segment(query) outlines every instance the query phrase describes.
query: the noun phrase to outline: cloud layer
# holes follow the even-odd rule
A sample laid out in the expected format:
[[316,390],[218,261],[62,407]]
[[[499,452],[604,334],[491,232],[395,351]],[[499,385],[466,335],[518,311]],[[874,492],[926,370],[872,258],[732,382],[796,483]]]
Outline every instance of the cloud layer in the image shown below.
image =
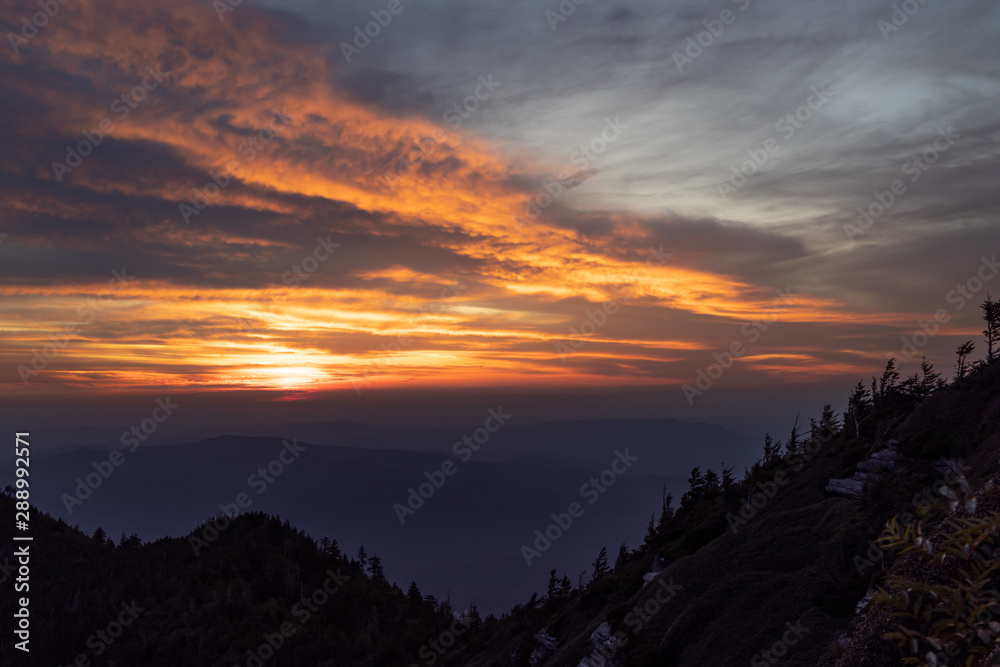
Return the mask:
[[[892,7],[742,0],[713,7],[595,0],[560,13],[560,4],[409,2],[361,49],[355,28],[374,20],[368,3],[271,9],[245,3],[219,15],[209,2],[152,7],[112,0],[73,0],[28,38],[21,28],[38,4],[17,1],[1,18],[11,48],[0,51],[0,145],[2,309],[5,332],[0,352],[6,391],[173,387],[361,390],[371,386],[662,385],[674,393],[738,341],[747,347],[727,383],[816,382],[872,372],[936,308],[950,308],[955,318],[927,349],[939,355],[956,340],[976,336],[977,307],[954,310],[946,295],[997,250],[997,9],[990,4],[928,1],[892,31]],[[907,190],[857,234],[851,226],[897,179]],[[933,141],[949,128],[954,141],[939,151]],[[132,277],[109,287],[113,270]]]

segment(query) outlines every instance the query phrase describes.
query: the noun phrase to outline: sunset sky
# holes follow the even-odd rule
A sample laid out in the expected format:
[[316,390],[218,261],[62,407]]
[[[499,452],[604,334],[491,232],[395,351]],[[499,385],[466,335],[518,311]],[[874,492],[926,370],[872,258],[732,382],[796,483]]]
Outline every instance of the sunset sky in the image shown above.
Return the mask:
[[[716,382],[731,403],[767,388],[831,387],[837,397],[858,379],[876,372],[940,308],[949,318],[920,350],[949,370],[957,343],[981,336],[979,301],[1000,287],[982,264],[999,250],[1000,6],[987,2],[915,0],[895,17],[892,3],[743,0],[712,3],[520,0],[224,3],[69,0],[32,32],[38,3],[18,0],[1,5],[0,130],[0,391],[10,400],[64,400],[97,392],[269,391],[281,399],[309,393],[530,387],[536,389],[643,388],[682,418],[688,403],[681,390],[736,342],[746,350]],[[978,275],[981,289],[960,305],[952,290]],[[873,215],[866,229],[858,226],[859,207]]]

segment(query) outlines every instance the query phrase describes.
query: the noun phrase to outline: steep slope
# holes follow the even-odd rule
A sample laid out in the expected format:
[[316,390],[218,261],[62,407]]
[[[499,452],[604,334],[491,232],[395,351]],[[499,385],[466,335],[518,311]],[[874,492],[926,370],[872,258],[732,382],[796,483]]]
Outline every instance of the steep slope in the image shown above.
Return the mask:
[[[1000,363],[981,366],[957,388],[929,379],[921,390],[915,382],[898,383],[890,376],[873,399],[850,409],[864,411],[861,434],[853,433],[853,411],[847,427],[825,436],[814,422],[811,434],[789,454],[766,456],[738,486],[738,500],[724,493],[690,492],[677,509],[618,570],[556,600],[547,595],[517,607],[492,630],[492,639],[486,646],[468,646],[455,664],[498,665],[835,665],[858,665],[858,655],[872,655],[868,664],[901,664],[904,655],[880,636],[896,623],[866,624],[855,621],[855,609],[898,558],[896,552],[874,548],[887,520],[920,504],[920,497],[941,500],[939,481],[947,459],[953,459],[975,490],[996,474],[1000,447]],[[860,499],[826,492],[830,480],[854,476],[859,464],[867,471]],[[888,464],[868,459],[874,452],[893,452]],[[745,505],[748,493],[758,507]],[[854,661],[842,656],[854,650]]]

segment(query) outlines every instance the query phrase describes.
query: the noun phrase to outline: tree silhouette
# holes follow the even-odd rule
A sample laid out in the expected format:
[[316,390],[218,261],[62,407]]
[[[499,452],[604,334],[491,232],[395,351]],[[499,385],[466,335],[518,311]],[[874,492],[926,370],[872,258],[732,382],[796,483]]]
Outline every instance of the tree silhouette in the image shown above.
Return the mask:
[[361,545],[358,551],[357,558],[363,572],[367,569],[368,559],[367,553],[363,545]]
[[849,397],[848,402],[848,408],[845,417],[845,423],[849,423],[853,425],[854,429],[853,437],[860,438],[861,432],[861,425],[871,416],[872,408],[871,394],[860,380]]
[[944,387],[944,382],[941,378],[941,374],[934,371],[933,364],[929,363],[926,356],[922,356],[921,368],[922,376],[919,386],[920,398],[923,398]]
[[595,560],[593,564],[593,569],[591,577],[592,581],[596,581],[600,577],[610,572],[606,547],[602,547],[597,558]]
[[795,454],[798,450],[800,434],[798,425],[799,415],[797,414],[786,445],[786,454]]
[[616,559],[614,568],[616,572],[621,570],[625,565],[628,561],[629,556],[629,552],[627,546],[625,542],[623,542],[620,547],[617,558]]
[[960,345],[956,352],[957,357],[956,366],[956,382],[962,380],[965,376],[968,369],[967,362],[968,357],[974,349],[974,344],[971,340]]
[[763,448],[763,458],[762,463],[765,464],[769,463],[780,456],[780,443],[775,443],[770,433],[765,433],[765,440]]
[[369,565],[369,572],[373,581],[378,582],[385,582],[384,572],[381,558],[377,555],[373,555],[370,560]]
[[889,359],[879,383],[879,393],[883,403],[887,397],[895,388],[900,376],[895,364],[895,357]]
[[1000,302],[993,300],[992,296],[988,293],[986,299],[981,305],[983,312],[983,316],[986,323],[986,328],[983,333],[987,341],[987,363],[991,363],[995,360],[994,344],[1000,341]]

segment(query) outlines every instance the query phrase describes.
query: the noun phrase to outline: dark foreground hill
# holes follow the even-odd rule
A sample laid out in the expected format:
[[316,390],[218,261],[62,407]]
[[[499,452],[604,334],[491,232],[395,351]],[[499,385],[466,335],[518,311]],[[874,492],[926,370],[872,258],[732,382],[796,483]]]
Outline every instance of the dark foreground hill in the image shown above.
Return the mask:
[[[243,514],[218,531],[202,526],[189,536],[143,544],[136,537],[115,545],[102,534],[88,536],[42,513],[33,517],[30,664],[201,665],[488,665],[492,666],[795,665],[851,667],[870,665],[988,665],[1000,660],[1000,611],[995,550],[1000,547],[1000,362],[980,365],[960,381],[945,385],[928,366],[923,375],[900,381],[891,364],[869,391],[859,384],[841,418],[830,407],[778,443],[766,438],[763,457],[738,480],[731,470],[693,470],[679,502],[667,496],[650,523],[643,545],[602,551],[585,577],[537,568],[540,593],[497,618],[472,611],[457,617],[449,604],[387,583],[380,560],[361,553],[349,559],[333,543],[318,543],[287,523],[260,513]],[[10,522],[0,522],[0,561],[9,587],[13,557]],[[892,540],[877,542],[893,516],[910,528]],[[524,556],[546,552],[545,534],[558,541],[557,530],[543,530]],[[6,631],[0,642],[4,664],[12,664],[14,638]],[[15,599],[6,593],[0,600],[0,616],[13,618]],[[13,499],[0,496],[0,515],[13,516]],[[916,613],[911,617],[891,615],[892,610]],[[904,554],[903,543],[918,547]]]
[[[439,636],[455,623],[448,604],[424,598],[414,586],[406,593],[385,581],[378,558],[346,558],[333,543],[320,545],[285,522],[256,512],[218,523],[219,531],[197,531],[197,536],[208,538],[194,549],[191,539],[173,538],[142,545],[136,537],[116,546],[101,534],[91,537],[43,514],[33,515],[30,549],[30,654],[18,651],[7,620],[0,643],[2,665],[212,665],[225,666],[366,665],[408,665],[428,640]],[[8,593],[18,572],[9,522],[2,523],[0,555],[4,593],[0,600],[0,612],[6,620],[14,617],[16,597]],[[13,517],[14,501],[5,494],[0,497],[0,513]]]

